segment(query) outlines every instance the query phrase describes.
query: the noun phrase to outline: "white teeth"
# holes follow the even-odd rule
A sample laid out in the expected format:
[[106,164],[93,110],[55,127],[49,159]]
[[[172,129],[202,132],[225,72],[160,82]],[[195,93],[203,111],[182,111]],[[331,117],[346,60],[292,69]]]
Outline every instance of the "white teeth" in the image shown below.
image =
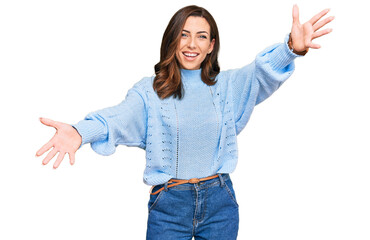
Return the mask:
[[193,53],[184,53],[185,56],[191,57],[195,57],[199,54]]

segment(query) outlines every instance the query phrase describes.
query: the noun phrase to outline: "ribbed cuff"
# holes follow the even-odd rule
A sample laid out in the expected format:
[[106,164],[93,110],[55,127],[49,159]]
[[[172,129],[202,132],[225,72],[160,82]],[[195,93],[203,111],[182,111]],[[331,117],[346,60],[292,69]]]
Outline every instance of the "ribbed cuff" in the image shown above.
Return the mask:
[[80,147],[85,144],[103,140],[106,138],[105,133],[104,126],[103,124],[96,121],[90,120],[82,120],[76,124],[71,124],[71,126],[75,128],[80,135],[82,139],[82,142]]
[[298,55],[294,53],[290,50],[288,46],[289,34],[287,34],[285,38],[284,43],[279,45],[275,50],[271,52],[270,61],[271,67],[274,69],[280,69],[284,68],[292,62],[295,58],[299,57],[303,57],[302,55]]

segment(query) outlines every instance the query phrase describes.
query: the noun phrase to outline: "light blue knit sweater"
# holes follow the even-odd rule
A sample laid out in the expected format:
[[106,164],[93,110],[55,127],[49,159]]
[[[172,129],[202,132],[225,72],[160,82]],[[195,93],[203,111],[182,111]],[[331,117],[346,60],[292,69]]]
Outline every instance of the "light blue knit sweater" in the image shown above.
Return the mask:
[[128,92],[124,100],[118,105],[93,112],[88,114],[85,119],[73,125],[82,137],[82,144],[90,143],[93,150],[102,155],[112,155],[118,145],[135,146],[146,150],[146,166],[143,180],[146,185],[157,185],[165,182],[172,178],[185,179],[206,177],[219,173],[232,173],[237,165],[238,153],[237,136],[246,125],[255,106],[271,95],[294,71],[294,59],[301,56],[295,54],[288,49],[287,41],[290,35],[286,35],[284,43],[274,44],[258,54],[253,62],[239,69],[221,71],[217,77],[217,83],[211,87],[201,81],[201,70],[181,70],[183,84],[185,92],[183,100],[179,100],[172,97],[162,100],[157,95],[153,89],[152,85],[154,77],[146,77],[136,83]]

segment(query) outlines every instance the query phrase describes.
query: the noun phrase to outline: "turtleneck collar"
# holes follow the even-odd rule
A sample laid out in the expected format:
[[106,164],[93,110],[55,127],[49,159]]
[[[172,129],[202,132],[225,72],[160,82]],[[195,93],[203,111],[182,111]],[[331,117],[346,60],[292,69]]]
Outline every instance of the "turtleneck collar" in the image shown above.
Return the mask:
[[192,85],[197,84],[195,85],[202,84],[203,84],[203,82],[201,78],[201,74],[202,70],[201,68],[199,69],[193,70],[181,69],[181,78],[182,82],[186,85],[190,84]]
[[199,78],[201,77],[201,73],[202,69],[200,68],[201,69],[191,70],[185,69],[181,69],[181,74],[183,78]]

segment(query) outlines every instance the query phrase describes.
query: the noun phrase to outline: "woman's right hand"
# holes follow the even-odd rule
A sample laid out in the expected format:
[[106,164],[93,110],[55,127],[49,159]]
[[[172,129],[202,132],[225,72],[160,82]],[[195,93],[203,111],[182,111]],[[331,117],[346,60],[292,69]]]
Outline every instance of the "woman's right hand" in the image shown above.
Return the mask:
[[73,165],[75,161],[75,153],[79,148],[82,142],[82,138],[75,128],[68,124],[51,120],[51,119],[40,118],[41,123],[48,126],[56,128],[56,132],[52,139],[39,149],[36,154],[37,157],[43,155],[47,151],[52,148],[53,148],[47,155],[41,163],[45,165],[59,152],[58,156],[53,166],[55,170],[59,166],[63,159],[66,153],[68,153],[70,160],[70,164]]

